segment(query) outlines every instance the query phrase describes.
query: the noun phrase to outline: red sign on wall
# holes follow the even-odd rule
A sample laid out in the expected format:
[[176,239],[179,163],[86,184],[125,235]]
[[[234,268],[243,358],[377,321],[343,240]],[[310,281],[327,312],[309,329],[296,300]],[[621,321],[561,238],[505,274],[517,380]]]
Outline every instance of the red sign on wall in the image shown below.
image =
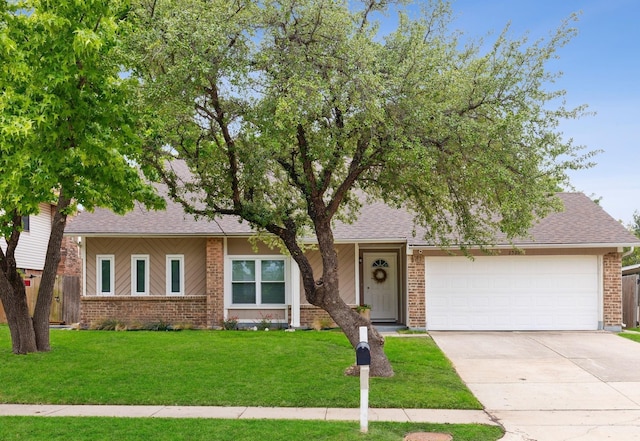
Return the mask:
[[31,285],[31,280],[29,279],[25,279],[24,282],[25,287],[30,287]]

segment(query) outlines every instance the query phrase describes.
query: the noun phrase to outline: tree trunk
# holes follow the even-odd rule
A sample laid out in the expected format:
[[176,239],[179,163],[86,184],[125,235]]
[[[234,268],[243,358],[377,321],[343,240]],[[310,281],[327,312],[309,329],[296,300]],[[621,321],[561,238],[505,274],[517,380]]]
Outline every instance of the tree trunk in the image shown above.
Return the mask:
[[7,249],[0,266],[2,270],[0,276],[0,298],[6,313],[11,335],[13,353],[20,354],[50,350],[49,327],[49,318],[58,265],[60,260],[60,252],[67,216],[66,211],[71,201],[65,197],[61,189],[51,229],[42,277],[34,312],[33,320],[30,314],[23,279],[17,268],[14,252],[19,240],[20,235],[17,227],[21,221],[21,216],[16,216],[14,232],[7,242]]
[[322,307],[326,310],[335,322],[342,330],[355,350],[355,348],[360,341],[359,326],[366,326],[368,329],[368,342],[370,346],[371,361],[370,370],[370,375],[377,377],[390,377],[394,375],[393,369],[384,351],[384,339],[373,326],[370,321],[363,317],[347,305],[336,292],[336,295],[324,294],[321,296],[326,299],[332,299]]
[[50,332],[49,323],[50,313],[58,266],[61,255],[60,251],[67,219],[66,208],[70,205],[70,200],[66,198],[61,190],[59,195],[58,202],[54,216],[46,254],[45,263],[34,312],[33,323],[37,348],[38,351],[46,352],[50,350]]
[[23,279],[14,266],[10,265],[6,272],[3,271],[0,277],[0,298],[6,314],[11,336],[13,353],[24,354],[37,351],[35,335],[26,296]]
[[313,276],[313,271],[306,256],[302,253],[297,244],[293,233],[290,238],[283,231],[281,237],[292,256],[299,266],[307,300],[312,304],[325,310],[344,333],[353,347],[355,361],[355,348],[359,342],[359,326],[368,326],[368,339],[371,350],[371,356],[370,375],[378,377],[390,377],[394,375],[394,371],[384,351],[384,339],[372,325],[370,321],[364,318],[345,303],[339,295],[338,284],[338,260],[329,219],[324,221],[316,219],[316,236],[318,240],[318,247],[322,257],[323,267],[322,278],[316,281]]

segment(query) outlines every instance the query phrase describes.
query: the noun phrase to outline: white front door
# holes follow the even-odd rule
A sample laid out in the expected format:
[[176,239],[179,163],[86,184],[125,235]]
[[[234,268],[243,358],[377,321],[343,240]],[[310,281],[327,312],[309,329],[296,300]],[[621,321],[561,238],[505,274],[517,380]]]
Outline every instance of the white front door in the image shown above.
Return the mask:
[[397,253],[372,253],[363,253],[363,275],[364,303],[371,306],[371,319],[374,321],[397,321],[398,304]]

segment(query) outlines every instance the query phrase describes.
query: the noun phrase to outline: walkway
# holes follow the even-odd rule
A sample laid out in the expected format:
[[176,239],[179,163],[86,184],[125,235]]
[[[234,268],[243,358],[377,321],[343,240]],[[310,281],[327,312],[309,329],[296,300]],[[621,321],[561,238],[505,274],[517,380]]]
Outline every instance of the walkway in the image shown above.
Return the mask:
[[[103,405],[60,405],[0,404],[0,416],[27,416],[66,417],[75,416],[174,418],[207,418],[230,419],[285,419],[308,420],[360,421],[359,409],[347,408],[294,408],[272,407],[227,407],[205,406],[125,406]],[[407,409],[375,409],[369,408],[369,421],[437,423],[463,424],[472,423],[496,425],[484,411],[478,410]]]

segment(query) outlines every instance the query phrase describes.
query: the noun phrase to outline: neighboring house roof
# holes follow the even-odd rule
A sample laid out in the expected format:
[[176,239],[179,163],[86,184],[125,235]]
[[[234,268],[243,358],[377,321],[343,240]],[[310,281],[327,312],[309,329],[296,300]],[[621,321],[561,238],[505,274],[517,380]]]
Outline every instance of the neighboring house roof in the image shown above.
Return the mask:
[[[253,232],[246,222],[239,222],[237,218],[230,216],[223,216],[213,221],[202,219],[197,220],[192,216],[184,213],[181,206],[167,201],[167,209],[163,211],[149,211],[138,205],[134,210],[122,216],[104,209],[96,209],[94,213],[82,212],[67,227],[65,234],[70,235],[97,236],[246,236]],[[530,231],[530,237],[514,240],[514,244],[520,246],[576,246],[581,247],[640,246],[640,240],[609,215],[598,205],[581,193],[559,193],[559,197],[565,206],[563,211],[551,214],[537,223]],[[335,241],[406,241],[410,247],[433,247],[437,245],[424,240],[419,229],[415,228],[412,214],[407,211],[392,208],[381,202],[375,202],[363,206],[357,220],[350,224],[337,223],[334,232]],[[508,240],[502,235],[497,235],[495,245],[509,245]]]

